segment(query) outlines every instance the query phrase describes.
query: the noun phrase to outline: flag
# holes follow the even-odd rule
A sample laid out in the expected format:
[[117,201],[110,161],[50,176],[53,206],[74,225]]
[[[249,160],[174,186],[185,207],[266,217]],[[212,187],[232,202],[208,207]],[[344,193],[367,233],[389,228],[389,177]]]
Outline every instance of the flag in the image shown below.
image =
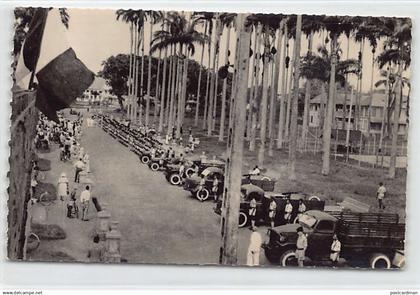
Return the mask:
[[58,122],[57,111],[67,107],[91,85],[94,79],[94,73],[89,70],[77,57],[75,52],[71,47],[67,39],[66,30],[61,20],[60,14],[58,9],[37,8],[32,20],[20,54],[16,71],[16,82],[19,87],[26,89],[30,86],[31,80],[36,80],[37,84],[36,91],[36,107],[50,119]]

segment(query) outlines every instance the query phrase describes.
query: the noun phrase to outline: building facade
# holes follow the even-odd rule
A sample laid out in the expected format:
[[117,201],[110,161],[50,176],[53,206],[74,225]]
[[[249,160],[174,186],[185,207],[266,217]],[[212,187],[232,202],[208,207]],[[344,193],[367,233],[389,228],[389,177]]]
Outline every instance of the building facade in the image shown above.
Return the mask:
[[[360,100],[360,112],[358,125],[360,131],[365,134],[369,132],[372,134],[380,134],[383,120],[385,120],[385,124],[387,124],[389,116],[390,127],[391,129],[393,122],[393,111],[387,114],[387,104],[385,91],[375,91],[372,96],[370,93],[362,93]],[[349,123],[351,131],[356,129],[355,118],[355,112],[356,108],[355,103],[356,99],[356,95],[353,95],[353,102],[349,92],[338,90],[336,96],[336,102],[334,114],[333,125],[334,128],[343,129],[347,129]],[[309,127],[315,128],[320,126],[323,119],[326,113],[326,108],[327,98],[321,94],[310,99],[309,120]],[[399,135],[406,135],[408,127],[407,106],[407,97],[403,96],[401,106],[401,110],[399,122]],[[371,113],[369,119],[369,107],[371,103]],[[351,117],[350,114],[350,105],[351,107]]]

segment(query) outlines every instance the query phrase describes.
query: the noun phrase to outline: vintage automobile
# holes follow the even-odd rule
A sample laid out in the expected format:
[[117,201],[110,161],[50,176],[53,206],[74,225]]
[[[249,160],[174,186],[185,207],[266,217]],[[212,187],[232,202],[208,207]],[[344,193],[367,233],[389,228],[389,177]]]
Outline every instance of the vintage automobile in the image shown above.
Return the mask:
[[[195,171],[195,166],[198,167],[198,175],[207,168],[210,167],[215,167],[219,168],[223,170],[225,166],[225,162],[215,159],[217,160],[204,161],[204,162],[200,159],[196,157],[189,157],[184,162],[185,170],[185,174],[186,178],[192,177]],[[173,185],[182,185],[183,180],[179,173],[180,164],[178,163],[175,165],[167,165],[164,173],[167,181]]]
[[[221,195],[223,191],[224,170],[218,167],[211,166],[205,169],[198,175],[194,175],[185,179],[184,186],[183,185],[184,190],[190,191],[196,198],[202,202],[208,199],[211,195],[213,185],[213,181],[215,176],[218,178],[219,182],[217,194]],[[199,190],[200,186],[200,182],[202,177],[206,180],[203,188]]]
[[[267,192],[258,186],[251,184],[246,184],[241,186],[241,199],[239,217],[239,227],[245,227],[250,223],[249,210],[250,202],[254,197],[257,203],[256,218],[256,225],[265,225],[269,224],[268,214],[269,210],[269,205],[272,197],[275,201],[277,206],[277,210],[275,220],[275,225],[285,224],[284,216],[284,212],[286,204],[286,200],[289,200],[293,207],[292,216],[292,220],[297,221],[298,210],[299,204],[299,200],[302,200],[305,205],[307,210],[323,210],[324,208],[325,202],[318,197],[298,192],[283,192],[285,193]],[[214,209],[215,213],[221,214],[222,201],[220,199],[219,201]]]
[[260,175],[244,174],[242,180],[241,184],[252,184],[257,186],[261,188],[265,191],[274,191],[275,184],[275,180],[274,180],[270,177],[266,175]]
[[330,265],[330,247],[335,233],[341,243],[340,263],[357,266],[365,266],[366,264],[372,268],[388,268],[392,267],[392,261],[397,252],[404,249],[405,225],[398,223],[398,215],[386,213],[359,213],[355,214],[349,213],[336,215],[317,210],[310,210],[301,215],[298,223],[283,225],[267,230],[268,242],[263,244],[264,252],[268,260],[273,263],[277,263],[283,266],[292,266],[297,265],[295,253],[297,237],[297,228],[302,227],[304,232],[307,236],[308,246],[305,255],[305,265]]

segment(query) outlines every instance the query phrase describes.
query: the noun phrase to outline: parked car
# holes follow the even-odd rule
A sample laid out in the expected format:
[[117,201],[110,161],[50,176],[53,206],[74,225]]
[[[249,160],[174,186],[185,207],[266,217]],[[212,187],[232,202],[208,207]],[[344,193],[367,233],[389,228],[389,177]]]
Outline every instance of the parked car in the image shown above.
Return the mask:
[[[219,183],[217,194],[221,195],[223,191],[224,170],[218,167],[212,167],[205,168],[199,175],[194,175],[185,179],[184,186],[183,186],[185,190],[190,191],[192,195],[196,197],[198,200],[203,201],[207,200],[210,196],[212,191],[214,177],[217,176],[220,182]],[[200,191],[200,183],[202,176],[205,180],[204,186]]]
[[[251,184],[246,184],[241,186],[241,199],[239,217],[239,227],[246,227],[250,222],[249,210],[250,202],[254,197],[257,203],[256,218],[256,225],[268,225],[270,222],[268,218],[269,206],[272,197],[276,203],[277,207],[275,218],[275,225],[285,224],[284,216],[286,203],[286,200],[289,200],[293,207],[291,220],[296,220],[298,214],[299,200],[302,200],[305,205],[307,210],[324,210],[325,202],[318,197],[298,192],[283,192],[285,193],[267,192],[258,186]],[[222,202],[220,199],[213,211],[217,214],[221,214],[222,206]]]
[[367,264],[372,268],[390,268],[396,252],[404,249],[405,224],[401,224],[395,221],[397,214],[365,213],[353,214],[349,213],[336,215],[317,210],[309,210],[299,218],[299,223],[283,225],[268,230],[268,242],[263,245],[265,255],[269,261],[285,266],[297,265],[295,253],[297,237],[297,228],[301,226],[308,239],[308,246],[305,255],[305,265],[324,265],[329,263],[330,250],[334,233],[341,243],[340,257],[350,265],[354,264],[358,266]]
[[270,177],[266,175],[260,175],[244,174],[242,180],[242,184],[252,184],[257,186],[261,188],[265,191],[274,191],[275,184],[275,180],[274,180]]
[[[185,174],[186,178],[192,177],[195,171],[194,168],[196,165],[198,168],[198,174],[202,173],[206,168],[213,167],[217,167],[223,171],[225,166],[225,162],[218,160],[212,160],[203,162],[200,158],[194,157],[190,157],[192,158],[187,158],[184,162],[185,170]],[[182,177],[179,174],[180,162],[175,165],[167,165],[164,174],[167,181],[173,185],[182,185],[183,181]]]

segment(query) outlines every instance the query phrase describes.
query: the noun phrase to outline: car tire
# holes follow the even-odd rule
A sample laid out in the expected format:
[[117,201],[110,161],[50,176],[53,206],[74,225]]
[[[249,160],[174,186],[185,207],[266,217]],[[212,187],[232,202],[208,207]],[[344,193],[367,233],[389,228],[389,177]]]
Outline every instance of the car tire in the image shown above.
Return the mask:
[[238,226],[241,228],[246,226],[248,222],[248,217],[246,213],[242,211],[240,211],[239,216],[239,221]]
[[150,167],[152,171],[158,171],[159,169],[159,164],[155,162],[151,164]]
[[311,196],[311,198],[310,196],[308,200],[311,201],[316,200],[317,201],[321,201],[321,199],[317,196]]
[[295,251],[290,249],[290,250],[285,251],[281,256],[280,259],[280,265],[284,267],[297,266],[298,266],[297,260],[296,256]]
[[299,218],[297,215],[293,221],[294,224],[297,224],[299,220]]
[[177,174],[172,174],[169,178],[169,182],[173,185],[179,185],[181,182],[181,177]]
[[376,253],[372,254],[370,259],[369,264],[372,269],[387,269],[391,268],[391,261],[388,256],[382,253]]
[[197,191],[196,194],[197,199],[202,202],[206,201],[209,197],[210,196],[210,192],[205,188],[202,189]]
[[187,168],[185,173],[187,177],[191,177],[194,173],[195,172],[194,169],[191,168]]
[[266,176],[264,176],[260,179],[266,181],[271,181],[271,178]]
[[145,155],[144,154],[141,158],[141,162],[144,164],[148,164],[148,163],[150,160],[149,156]]

